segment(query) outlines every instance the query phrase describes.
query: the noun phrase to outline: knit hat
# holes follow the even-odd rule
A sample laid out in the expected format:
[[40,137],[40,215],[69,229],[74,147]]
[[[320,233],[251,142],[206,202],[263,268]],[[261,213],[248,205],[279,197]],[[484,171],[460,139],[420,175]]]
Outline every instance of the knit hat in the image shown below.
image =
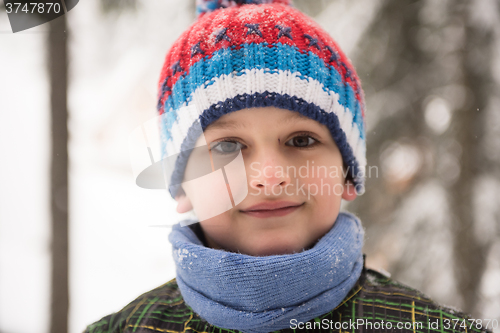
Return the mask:
[[158,84],[159,91],[157,108],[160,116],[160,129],[162,158],[175,156],[175,162],[168,174],[170,194],[174,199],[183,180],[185,167],[197,140],[207,126],[225,114],[243,109],[270,106],[297,112],[327,126],[340,151],[350,179],[354,182],[358,193],[363,193],[366,159],[364,112],[365,108],[364,96],[359,79],[352,65],[332,37],[310,18],[292,7],[289,0],[197,0],[198,19],[176,40],[166,56]]

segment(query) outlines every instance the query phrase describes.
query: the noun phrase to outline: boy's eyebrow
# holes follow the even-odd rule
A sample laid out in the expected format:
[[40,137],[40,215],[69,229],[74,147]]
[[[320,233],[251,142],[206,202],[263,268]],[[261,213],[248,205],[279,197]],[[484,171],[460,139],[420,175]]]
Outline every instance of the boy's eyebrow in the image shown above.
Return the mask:
[[[239,122],[232,120],[218,120],[210,124],[205,130],[205,132],[210,130],[221,129],[236,129],[243,128],[247,127],[245,122]],[[293,122],[296,122],[300,120],[313,120],[296,112],[292,112],[292,115],[285,117],[280,123],[286,125]]]

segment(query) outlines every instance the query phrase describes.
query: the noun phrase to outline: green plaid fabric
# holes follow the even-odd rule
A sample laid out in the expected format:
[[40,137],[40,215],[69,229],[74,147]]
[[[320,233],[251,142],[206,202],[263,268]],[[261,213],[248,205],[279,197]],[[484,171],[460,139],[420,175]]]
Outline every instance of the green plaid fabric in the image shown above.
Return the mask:
[[[423,333],[440,332],[492,332],[486,327],[486,322],[477,321],[464,314],[450,308],[440,306],[418,291],[398,283],[375,271],[365,268],[359,280],[341,304],[335,309],[306,323],[291,321],[290,327],[276,332],[335,332],[339,333],[358,332],[404,332]],[[211,325],[197,315],[184,301],[174,278],[165,284],[140,296],[118,312],[107,316],[87,327],[84,333],[139,332],[143,333],[162,332],[209,332],[226,333],[240,331],[224,329]]]

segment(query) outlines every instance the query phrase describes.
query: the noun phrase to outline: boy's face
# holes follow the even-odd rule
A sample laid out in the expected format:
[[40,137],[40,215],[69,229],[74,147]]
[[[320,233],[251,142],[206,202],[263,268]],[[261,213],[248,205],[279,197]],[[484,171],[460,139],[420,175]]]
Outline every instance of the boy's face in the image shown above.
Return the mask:
[[[356,197],[354,186],[344,178],[342,156],[327,127],[314,120],[291,111],[271,107],[240,110],[224,115],[205,129],[204,136],[211,155],[241,149],[247,176],[248,195],[237,205],[221,214],[200,222],[209,246],[255,256],[286,254],[296,253],[313,246],[315,242],[331,229],[339,213],[341,199],[352,200]],[[194,189],[187,186],[182,186],[186,194],[175,197],[178,202],[177,212],[182,213],[203,206],[203,196]],[[297,207],[249,212],[250,207],[262,203],[275,203],[284,201]],[[190,157],[186,167],[185,179],[191,179],[188,173],[194,163]],[[206,193],[207,197],[217,195],[213,193]]]

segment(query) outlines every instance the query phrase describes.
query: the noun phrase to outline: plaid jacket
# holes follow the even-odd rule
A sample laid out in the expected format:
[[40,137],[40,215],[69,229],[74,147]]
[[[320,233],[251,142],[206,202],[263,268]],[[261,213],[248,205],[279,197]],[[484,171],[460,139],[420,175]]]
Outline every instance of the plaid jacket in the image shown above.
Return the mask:
[[[333,310],[305,323],[291,320],[289,328],[276,332],[411,332],[415,333],[452,332],[492,332],[485,327],[486,322],[476,321],[463,313],[437,304],[418,291],[398,283],[375,271],[364,268],[359,279],[342,303]],[[99,333],[138,332],[142,333],[175,332],[193,333],[198,332],[209,332],[226,333],[240,331],[224,329],[211,325],[197,315],[184,301],[175,279],[140,296],[118,312],[107,316],[87,327],[84,333]]]

